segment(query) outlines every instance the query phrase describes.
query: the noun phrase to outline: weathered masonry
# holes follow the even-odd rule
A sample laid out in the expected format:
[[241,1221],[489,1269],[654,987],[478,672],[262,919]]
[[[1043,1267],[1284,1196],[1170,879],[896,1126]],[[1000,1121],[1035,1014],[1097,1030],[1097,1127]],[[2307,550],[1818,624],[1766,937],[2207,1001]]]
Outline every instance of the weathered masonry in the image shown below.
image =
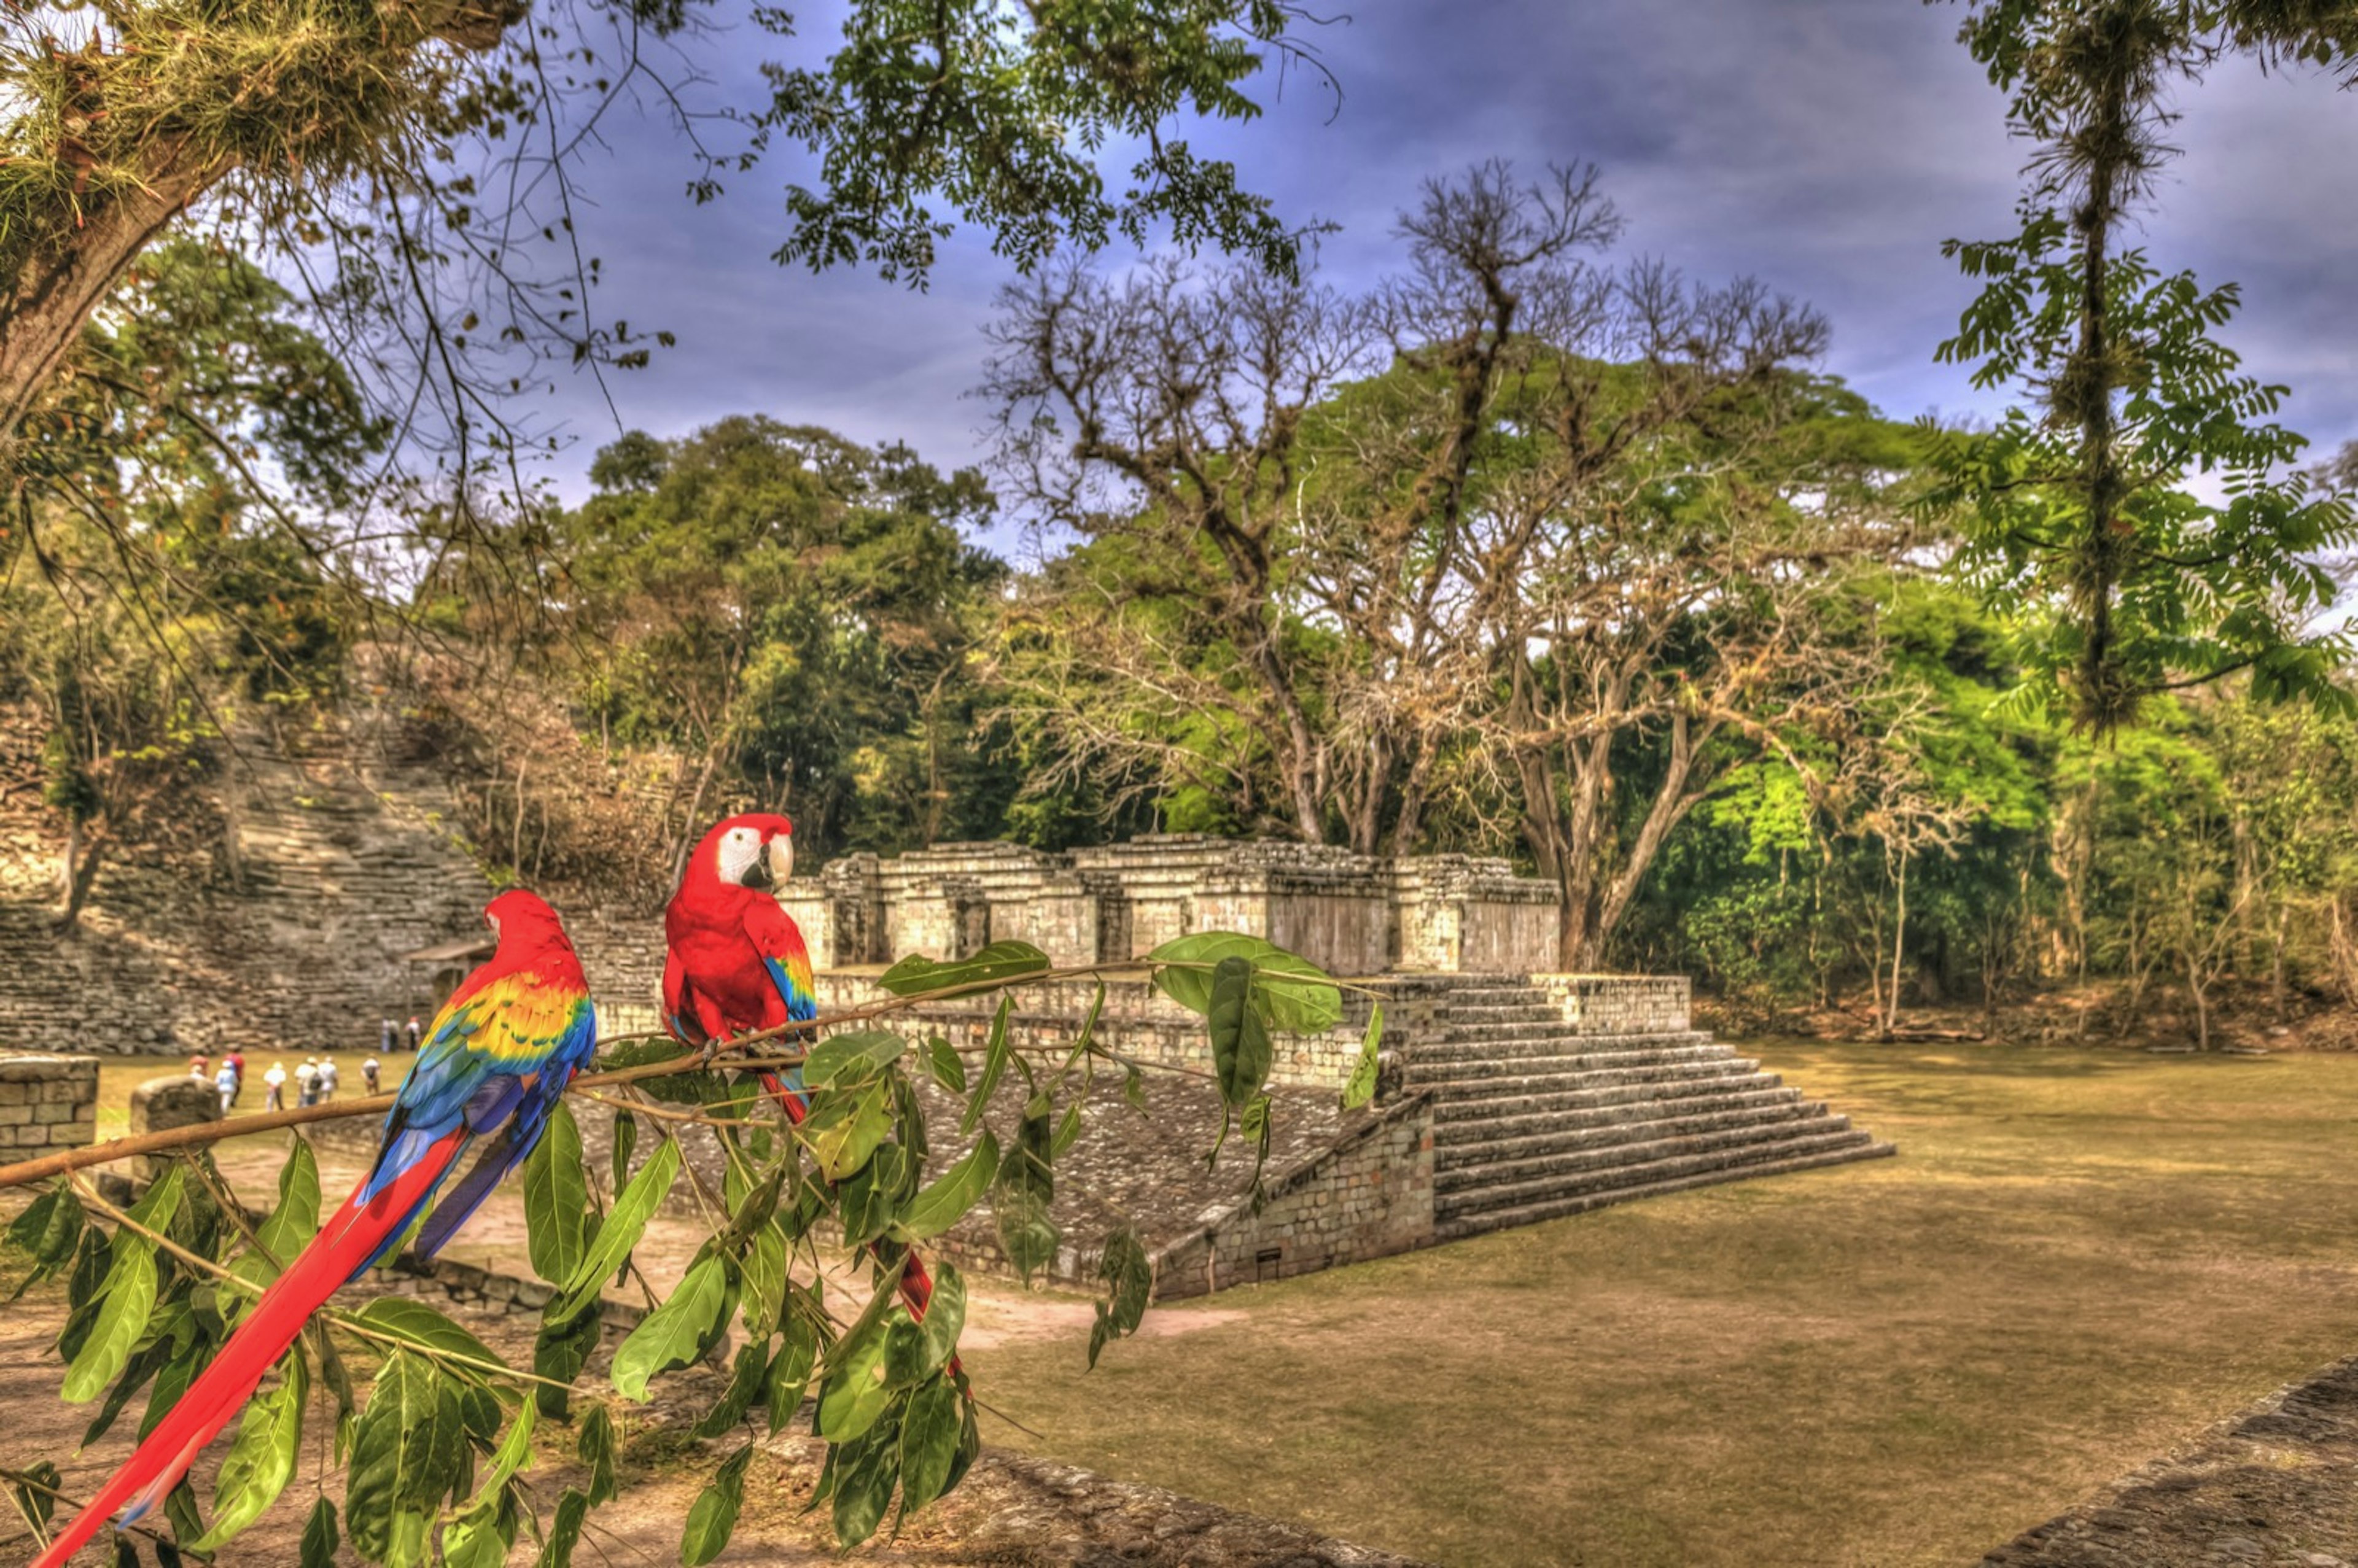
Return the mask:
[[[1079,1141],[1059,1165],[1055,1210],[1068,1244],[1049,1272],[1062,1283],[1094,1286],[1098,1242],[1118,1224],[1135,1227],[1155,1262],[1158,1296],[1165,1299],[1293,1275],[1703,1184],[1877,1158],[1894,1150],[1690,1024],[1684,978],[1536,974],[1387,974],[1347,993],[1344,1025],[1325,1035],[1280,1038],[1273,1083],[1275,1141],[1258,1208],[1245,1189],[1251,1161],[1234,1145],[1213,1172],[1204,1164],[1219,1126],[1218,1098],[1204,1078],[1154,1075],[1148,1085],[1150,1117],[1130,1113],[1112,1076],[1098,1081]],[[1203,1023],[1138,980],[1109,982],[1098,1038],[1131,1059],[1203,1070],[1211,1065]],[[1095,988],[1067,982],[1024,989],[1010,1022],[1018,1043],[1070,1042]],[[1382,999],[1389,1064],[1376,1105],[1347,1114],[1337,1105],[1373,1001]],[[925,1023],[969,1044],[984,1038],[992,1004],[979,1000],[928,1010]],[[968,1267],[1001,1267],[989,1214],[980,1213],[943,1242]],[[827,1000],[847,1003],[870,997],[872,971],[822,974]]]
[[61,1149],[85,1146],[93,1141],[99,1065],[94,1056],[20,1055],[0,1058],[0,1162],[18,1161]]
[[[1204,1158],[1220,1131],[1219,1102],[1206,1076],[1152,1074],[1143,1119],[1123,1104],[1118,1074],[1099,1077],[1079,1141],[1058,1164],[1055,1211],[1067,1245],[1049,1271],[1059,1281],[1094,1289],[1098,1245],[1117,1225],[1133,1226],[1148,1247],[1165,1299],[1297,1274],[1654,1194],[1891,1154],[1893,1149],[1691,1025],[1684,978],[1551,974],[1557,916],[1552,889],[1490,859],[1433,857],[1385,860],[1301,845],[1163,835],[1056,856],[1004,844],[950,845],[890,860],[848,856],[781,899],[811,946],[826,1011],[873,1000],[880,966],[907,953],[955,957],[1008,937],[1037,945],[1059,966],[1117,965],[1193,931],[1234,930],[1264,936],[1351,979],[1339,1029],[1275,1042],[1273,1145],[1257,1207],[1247,1190],[1252,1161],[1235,1141],[1209,1173]],[[1209,1072],[1204,1022],[1152,989],[1142,970],[1109,978],[1098,1038],[1129,1059]],[[651,1027],[662,953],[652,929],[593,920],[574,924],[609,1028]],[[1093,979],[1032,984],[1014,991],[1010,1028],[1018,1044],[1069,1044],[1096,995]],[[1376,1000],[1383,1004],[1388,1066],[1376,1105],[1347,1114],[1337,1103]],[[936,1005],[918,1016],[925,1026],[979,1045],[999,999],[980,997]],[[1003,1266],[987,1211],[942,1241],[965,1266]]]
[[1515,876],[1505,860],[1459,855],[1377,859],[1322,846],[1165,834],[1059,855],[1004,843],[948,845],[882,861],[871,855],[846,856],[782,899],[823,968],[882,963],[909,953],[959,956],[1004,936],[1041,946],[1059,966],[1119,961],[1192,931],[1225,929],[1257,933],[1344,976],[1391,971],[1508,972],[1544,968],[1552,961],[1556,926],[1554,892],[1548,883]]

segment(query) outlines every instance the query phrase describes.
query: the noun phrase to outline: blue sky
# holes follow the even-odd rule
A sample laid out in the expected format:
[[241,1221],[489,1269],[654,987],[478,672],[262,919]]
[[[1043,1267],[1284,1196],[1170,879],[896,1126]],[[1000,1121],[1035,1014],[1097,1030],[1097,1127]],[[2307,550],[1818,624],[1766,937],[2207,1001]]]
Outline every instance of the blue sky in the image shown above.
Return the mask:
[[[1287,217],[1341,224],[1321,253],[1328,276],[1347,285],[1377,277],[1397,256],[1392,221],[1422,180],[1498,155],[1537,171],[1549,161],[1594,160],[1628,224],[1624,252],[1653,254],[1706,280],[1748,274],[1819,307],[1834,328],[1828,365],[1895,416],[1996,407],[1931,355],[1971,292],[1938,249],[1942,239],[2006,233],[2024,148],[2005,135],[2002,100],[1954,40],[1960,9],[1901,0],[1592,0],[1581,3],[1365,1],[1347,20],[1309,32],[1342,87],[1340,108],[1316,81],[1295,74],[1259,123],[1187,132],[1198,147],[1233,157]],[[737,177],[721,200],[698,209],[681,194],[693,168],[660,117],[622,115],[583,172],[585,238],[604,261],[601,312],[678,334],[650,369],[611,379],[622,424],[675,436],[733,411],[827,425],[862,440],[906,439],[944,467],[979,459],[983,409],[968,396],[986,350],[979,329],[1011,271],[969,235],[951,243],[926,295],[848,271],[821,276],[774,265],[788,161]],[[2294,387],[2284,418],[2328,451],[2358,431],[2358,99],[2312,73],[2269,76],[2235,63],[2180,96],[2175,162],[2140,237],[2159,264],[2243,284],[2246,308],[2226,334],[2256,373]],[[760,59],[814,55],[837,35],[825,8],[804,12],[798,40],[741,30],[692,43],[713,101],[753,98]],[[578,496],[589,457],[618,427],[587,378],[560,378],[550,406],[574,444],[555,461],[560,490]]]

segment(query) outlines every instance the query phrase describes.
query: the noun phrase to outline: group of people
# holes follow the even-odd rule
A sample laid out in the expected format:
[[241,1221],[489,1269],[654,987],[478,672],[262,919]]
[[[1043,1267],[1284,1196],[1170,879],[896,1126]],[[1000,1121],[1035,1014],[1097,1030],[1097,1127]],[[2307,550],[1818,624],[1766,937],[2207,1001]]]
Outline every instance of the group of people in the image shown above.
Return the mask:
[[[331,1101],[340,1087],[340,1071],[332,1055],[308,1055],[292,1074],[298,1107],[309,1107]],[[223,1116],[229,1114],[241,1098],[245,1067],[243,1054],[233,1051],[223,1056],[217,1069],[211,1067],[203,1054],[190,1057],[189,1076],[214,1088],[219,1095]],[[265,1092],[264,1111],[286,1109],[285,1090],[290,1076],[283,1063],[274,1061],[262,1077]],[[375,1055],[364,1059],[361,1069],[369,1095],[379,1093],[381,1065]]]
[[241,1096],[244,1073],[244,1061],[242,1054],[233,1051],[223,1056],[217,1069],[211,1068],[205,1056],[200,1054],[190,1057],[189,1076],[198,1082],[213,1087],[220,1097],[222,1114],[227,1115]]
[[406,1048],[414,1054],[419,1049],[423,1032],[420,1018],[413,1013],[405,1026],[399,1026],[390,1018],[382,1020],[380,1050],[387,1055],[400,1049],[406,1038]]

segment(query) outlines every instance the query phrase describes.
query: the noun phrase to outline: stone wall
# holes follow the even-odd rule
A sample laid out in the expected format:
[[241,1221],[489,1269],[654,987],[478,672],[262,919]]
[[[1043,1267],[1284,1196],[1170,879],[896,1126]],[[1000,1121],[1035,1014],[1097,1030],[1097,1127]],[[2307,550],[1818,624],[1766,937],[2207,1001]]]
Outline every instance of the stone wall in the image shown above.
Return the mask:
[[380,1019],[432,1011],[431,972],[404,962],[404,953],[481,929],[480,910],[492,890],[480,871],[433,818],[443,787],[430,771],[388,762],[362,737],[246,734],[217,779],[189,789],[186,818],[165,842],[109,846],[78,930],[61,936],[53,929],[60,827],[39,801],[38,728],[20,710],[0,706],[0,1039],[17,1048],[59,1052],[175,1052],[373,1047]]
[[56,1149],[85,1146],[93,1141],[99,1067],[95,1057],[43,1055],[0,1057],[0,1161],[17,1161]]
[[1547,967],[1554,952],[1557,903],[1551,885],[1515,875],[1504,860],[1456,855],[1380,860],[1323,846],[1163,834],[1058,855],[1003,843],[946,845],[885,860],[868,855],[844,857],[782,898],[821,968],[859,968],[917,952],[937,957],[963,956],[995,939],[1019,938],[1039,946],[1061,966],[1126,960],[1193,931],[1233,930],[1263,935],[1343,976],[1412,971],[1520,973]]
[[[1431,1032],[1446,996],[1468,981],[1458,977],[1384,976],[1342,992],[1342,1022],[1336,1029],[1314,1035],[1275,1034],[1271,1083],[1335,1091],[1347,1081],[1359,1056],[1372,1005],[1380,997],[1385,1009],[1384,1049],[1402,1051]],[[1109,977],[1096,1028],[1096,1039],[1109,1049],[1142,1062],[1210,1071],[1213,1065],[1206,1021],[1156,991],[1142,975]],[[1010,1038],[1016,1045],[1069,1049],[1092,1004],[1097,986],[1087,979],[1030,983],[1011,991]],[[986,1040],[1000,996],[986,994],[930,1004],[919,1011],[899,1015],[901,1027],[941,1033],[957,1044],[978,1046]],[[882,999],[871,972],[821,971],[817,978],[821,1012],[840,1011]]]
[[1165,1246],[1154,1257],[1156,1299],[1168,1300],[1279,1279],[1415,1249],[1432,1243],[1435,1225],[1433,1108],[1428,1098],[1413,1097],[1386,1107],[1376,1121],[1323,1152],[1315,1161],[1270,1182],[1261,1206],[1238,1204],[1194,1234]]
[[1565,1020],[1585,1035],[1672,1033],[1689,1029],[1692,982],[1685,976],[1626,976],[1533,973],[1531,980],[1563,1009]]

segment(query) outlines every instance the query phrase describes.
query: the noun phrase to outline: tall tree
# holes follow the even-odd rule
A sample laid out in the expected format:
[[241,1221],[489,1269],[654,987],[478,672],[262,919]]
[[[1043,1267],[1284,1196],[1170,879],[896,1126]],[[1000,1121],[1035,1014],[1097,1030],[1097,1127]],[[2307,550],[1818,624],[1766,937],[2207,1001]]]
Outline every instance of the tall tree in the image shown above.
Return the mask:
[[962,540],[959,530],[988,520],[992,498],[972,470],[944,476],[903,447],[869,449],[825,431],[736,416],[676,442],[630,433],[600,452],[590,471],[599,493],[558,525],[583,697],[590,717],[616,740],[675,748],[687,767],[667,830],[683,848],[724,803],[755,798],[786,806],[817,846],[893,849],[990,830],[1006,792],[969,786],[990,770],[976,752],[976,694],[968,662],[1001,564]]
[[[1401,275],[1362,298],[1256,276],[1153,268],[1116,284],[1071,269],[1008,295],[990,378],[1014,489],[1043,514],[1092,541],[1033,586],[1037,636],[1015,665],[1079,755],[1112,759],[1180,787],[1224,792],[1236,823],[1271,820],[1303,839],[1400,851],[1416,847],[1436,791],[1483,802],[1497,831],[1519,838],[1564,894],[1563,962],[1593,966],[1661,844],[1714,775],[1714,741],[1767,742],[1782,719],[1852,677],[1809,611],[1855,557],[1888,551],[1905,532],[1880,499],[1880,470],[1907,467],[1906,445],[1856,399],[1799,373],[1825,332],[1819,318],[1748,283],[1699,288],[1655,263],[1607,265],[1594,258],[1619,230],[1587,168],[1526,184],[1495,162],[1430,188],[1400,226],[1409,254]],[[1630,746],[1663,747],[1671,762],[1633,822],[1623,755]]]
[[[2322,555],[2358,537],[2348,499],[2287,474],[2304,441],[2269,420],[2285,391],[2249,375],[2215,335],[2240,303],[2234,285],[2204,290],[2189,273],[2166,273],[2122,238],[2171,155],[2172,91],[2231,56],[2318,62],[2346,72],[2358,61],[2358,12],[2310,0],[1982,0],[1970,7],[1962,39],[2008,96],[2013,129],[2036,145],[2013,238],[1946,246],[1970,276],[1987,280],[1940,357],[1974,363],[1977,386],[2023,385],[2039,402],[2038,415],[2013,409],[1993,433],[1941,441],[1941,457],[1969,526],[1965,566],[1997,602],[2040,622],[2039,670],[2083,724],[2103,732],[2128,719],[2148,694],[2249,667],[2260,696],[2330,695],[2344,634],[2312,631],[2309,620],[2335,599]],[[2207,504],[2183,489],[2194,474],[2219,475],[2229,500]]]
[[134,269],[75,343],[65,393],[37,410],[6,514],[0,516],[0,687],[33,697],[49,716],[49,798],[67,820],[61,874],[63,925],[76,922],[110,843],[136,838],[170,820],[169,788],[207,765],[243,719],[334,692],[352,622],[321,552],[317,517],[349,500],[344,474],[368,462],[386,437],[334,354],[294,320],[291,297],[246,261],[181,240],[157,248]]

